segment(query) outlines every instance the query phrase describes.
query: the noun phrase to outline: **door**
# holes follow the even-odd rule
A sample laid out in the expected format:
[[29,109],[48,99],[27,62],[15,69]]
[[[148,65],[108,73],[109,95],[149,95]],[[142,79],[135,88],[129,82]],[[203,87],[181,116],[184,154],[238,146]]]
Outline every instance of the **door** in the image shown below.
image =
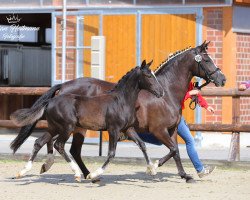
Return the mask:
[[[141,35],[142,41],[141,58],[149,61],[153,59],[153,68],[155,68],[161,64],[170,54],[175,52],[186,48],[190,46],[196,46],[196,15],[194,14],[143,14],[142,17],[142,31],[141,29],[142,37]],[[186,109],[183,110],[183,115],[188,123],[194,123],[195,116],[195,112],[188,107],[190,101],[186,101],[185,106]],[[179,138],[177,139],[181,142],[184,142]]]

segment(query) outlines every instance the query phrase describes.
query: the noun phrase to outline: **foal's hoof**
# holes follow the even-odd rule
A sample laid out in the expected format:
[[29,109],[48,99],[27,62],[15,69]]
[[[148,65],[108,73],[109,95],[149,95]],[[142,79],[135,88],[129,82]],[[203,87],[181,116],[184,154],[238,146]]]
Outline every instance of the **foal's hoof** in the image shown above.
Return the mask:
[[87,179],[91,179],[91,180],[95,179],[101,175],[103,174],[104,170],[101,168],[98,169],[94,172],[88,174],[86,178]]
[[159,160],[156,160],[154,164],[154,168],[157,169],[159,166]]
[[79,183],[81,182],[81,176],[75,176],[75,181]]
[[46,172],[51,168],[52,164],[44,163],[41,168],[40,173],[41,174]]
[[155,176],[157,173],[154,167],[155,166],[148,166],[146,172],[146,174],[153,176]]
[[44,163],[41,168],[40,173],[41,174],[45,173],[47,171],[46,166]]
[[19,173],[12,179],[18,179],[22,178],[21,174]]

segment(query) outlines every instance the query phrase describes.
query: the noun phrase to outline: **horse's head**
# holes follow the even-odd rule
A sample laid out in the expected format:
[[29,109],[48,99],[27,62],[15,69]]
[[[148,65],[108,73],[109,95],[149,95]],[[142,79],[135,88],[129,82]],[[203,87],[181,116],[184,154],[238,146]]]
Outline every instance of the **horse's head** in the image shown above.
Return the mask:
[[164,96],[164,92],[163,88],[158,81],[155,75],[151,70],[150,68],[149,68],[153,61],[153,59],[150,63],[146,63],[146,61],[144,60],[141,65],[140,70],[140,74],[139,85],[140,89],[143,89],[147,90],[158,97],[158,98]]
[[193,75],[200,77],[206,80],[206,82],[213,82],[217,87],[222,86],[224,86],[226,81],[226,77],[225,76],[221,71],[215,64],[210,56],[208,55],[207,50],[209,42],[206,43],[206,40],[202,45],[198,46],[195,48],[193,48],[191,52],[192,52],[195,62],[195,68],[193,72]]

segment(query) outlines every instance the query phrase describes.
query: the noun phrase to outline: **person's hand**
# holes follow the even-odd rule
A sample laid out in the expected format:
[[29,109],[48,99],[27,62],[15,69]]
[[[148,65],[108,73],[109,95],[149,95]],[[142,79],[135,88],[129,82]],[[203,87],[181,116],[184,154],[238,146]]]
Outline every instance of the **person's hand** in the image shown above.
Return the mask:
[[216,112],[215,111],[213,107],[209,106],[208,106],[206,110],[212,113]]
[[194,96],[194,95],[198,95],[199,94],[199,90],[194,89],[194,90],[189,91],[189,95]]
[[243,91],[247,89],[246,85],[244,84],[240,84],[239,88],[237,88],[241,91]]

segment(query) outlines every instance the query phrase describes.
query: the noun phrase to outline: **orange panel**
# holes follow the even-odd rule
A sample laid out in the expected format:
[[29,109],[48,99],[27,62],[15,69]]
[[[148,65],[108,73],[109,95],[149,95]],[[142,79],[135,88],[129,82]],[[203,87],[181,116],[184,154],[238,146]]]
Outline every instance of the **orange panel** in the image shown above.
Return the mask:
[[[142,55],[141,59],[151,60],[152,59],[154,60],[153,67],[155,68],[168,57],[169,54],[185,48],[191,46],[195,47],[196,35],[195,37],[196,29],[196,24],[195,15],[165,15],[162,14],[158,15],[142,15]],[[183,112],[183,115],[188,122],[194,122],[194,111],[191,111],[188,107],[189,102],[186,102],[186,108]]]
[[106,38],[106,81],[116,82],[128,71],[136,65],[136,15],[110,15],[103,17],[103,34]]
[[[106,76],[106,80],[112,82],[116,82],[131,69],[136,66],[136,15],[109,15],[103,17],[103,34],[106,38],[106,71],[105,69]],[[103,132],[103,140],[108,140],[108,136],[107,132]]]

